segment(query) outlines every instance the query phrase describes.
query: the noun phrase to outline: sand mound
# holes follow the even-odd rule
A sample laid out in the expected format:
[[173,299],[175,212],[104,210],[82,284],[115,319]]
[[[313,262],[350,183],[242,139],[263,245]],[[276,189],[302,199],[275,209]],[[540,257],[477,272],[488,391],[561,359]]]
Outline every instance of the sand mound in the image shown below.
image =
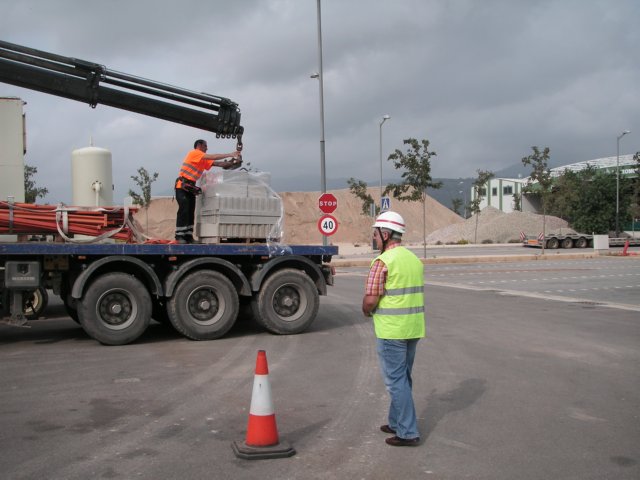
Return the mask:
[[[280,192],[284,209],[284,242],[292,244],[322,244],[322,237],[317,228],[317,223],[322,214],[317,205],[320,192]],[[477,242],[505,243],[519,240],[519,231],[529,234],[537,234],[542,231],[542,215],[521,212],[505,213],[489,206],[480,213],[478,224]],[[330,191],[337,197],[338,208],[332,215],[337,218],[339,226],[336,233],[328,238],[329,244],[371,245],[372,217],[361,214],[362,202],[351,194],[348,189]],[[426,202],[426,218],[425,227],[427,244],[454,243],[464,240],[474,243],[476,220],[475,216],[465,220],[429,196]],[[173,239],[177,204],[174,198],[154,198],[148,209],[140,209],[134,217],[149,237],[161,239]],[[423,207],[421,202],[403,202],[392,199],[392,209],[403,216],[407,225],[407,231],[404,237],[404,243],[423,244]],[[546,216],[546,232],[569,231],[566,221],[556,217]],[[371,188],[370,193],[375,198],[379,197],[378,188]]]

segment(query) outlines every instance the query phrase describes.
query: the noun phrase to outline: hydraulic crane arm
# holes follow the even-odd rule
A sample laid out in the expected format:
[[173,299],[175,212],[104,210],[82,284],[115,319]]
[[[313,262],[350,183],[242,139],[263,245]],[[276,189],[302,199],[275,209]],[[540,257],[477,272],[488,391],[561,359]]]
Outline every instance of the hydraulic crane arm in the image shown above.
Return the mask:
[[241,115],[237,104],[228,99],[204,93],[200,93],[110,70],[99,64],[33,49],[0,40],[0,81],[5,83],[87,103],[92,107],[102,104],[213,132],[219,136],[241,138],[244,128],[240,125]]

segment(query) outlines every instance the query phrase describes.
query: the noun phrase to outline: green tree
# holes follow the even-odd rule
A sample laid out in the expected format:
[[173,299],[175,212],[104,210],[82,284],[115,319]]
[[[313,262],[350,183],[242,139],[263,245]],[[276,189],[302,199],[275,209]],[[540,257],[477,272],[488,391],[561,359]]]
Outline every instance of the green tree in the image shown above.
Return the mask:
[[571,224],[574,229],[580,232],[601,234],[605,234],[615,228],[616,179],[615,174],[595,171],[593,172],[584,171],[578,176],[584,180],[581,184],[582,188],[578,199],[579,205],[574,211]]
[[144,167],[141,167],[137,169],[138,175],[130,176],[141,190],[141,194],[139,194],[130,189],[128,193],[133,199],[133,202],[143,207],[148,207],[151,201],[151,185],[157,178],[159,174],[156,171],[151,177]]
[[494,173],[490,172],[491,171],[477,170],[478,176],[473,183],[473,193],[474,191],[473,199],[469,204],[469,209],[472,215],[476,216],[474,239],[474,243],[477,243],[477,234],[479,218],[481,210],[480,205],[487,192],[487,186],[489,181],[494,177]]
[[402,182],[397,184],[389,184],[385,189],[384,194],[392,193],[393,197],[401,201],[421,201],[423,206],[423,243],[424,257],[426,257],[426,208],[427,188],[438,189],[442,187],[442,182],[434,182],[431,175],[431,157],[437,156],[435,151],[429,151],[430,142],[425,139],[419,141],[413,138],[403,140],[403,145],[408,145],[406,152],[396,149],[387,159],[394,161],[394,167],[399,170],[404,170],[401,175]]
[[[526,185],[523,190],[528,193],[535,193],[540,197],[542,206],[543,216],[543,223],[542,230],[543,236],[545,235],[546,221],[546,210],[552,191],[552,177],[548,166],[550,149],[546,147],[542,151],[536,146],[532,146],[533,154],[522,158],[523,165],[532,167],[530,178],[533,182]],[[542,243],[542,252],[544,255],[545,245],[546,241]]]
[[[372,196],[367,192],[367,185],[364,181],[358,180],[351,176],[347,181],[350,190],[353,195],[362,200],[362,212],[365,216],[370,214],[372,205],[374,205],[374,200]],[[374,216],[378,214],[380,207],[375,204]]]
[[24,185],[25,203],[35,203],[38,198],[44,198],[48,193],[48,189],[44,187],[37,187],[34,178],[33,178],[37,172],[37,167],[25,164],[24,171]]

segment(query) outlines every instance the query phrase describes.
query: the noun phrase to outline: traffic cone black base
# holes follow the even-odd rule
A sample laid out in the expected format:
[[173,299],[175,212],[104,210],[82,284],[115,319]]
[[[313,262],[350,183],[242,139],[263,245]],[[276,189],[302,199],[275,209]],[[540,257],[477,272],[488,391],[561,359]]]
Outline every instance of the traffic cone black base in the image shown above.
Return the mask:
[[235,455],[239,458],[251,460],[256,459],[270,459],[291,457],[296,453],[295,449],[286,441],[282,441],[277,445],[266,447],[255,447],[249,446],[244,442],[233,441],[231,445]]
[[245,459],[265,459],[291,457],[296,453],[292,446],[287,442],[280,440],[277,430],[274,408],[271,396],[271,390],[268,378],[268,368],[265,350],[259,350],[257,356],[249,418],[246,437],[244,442],[233,441],[231,446],[236,456]]

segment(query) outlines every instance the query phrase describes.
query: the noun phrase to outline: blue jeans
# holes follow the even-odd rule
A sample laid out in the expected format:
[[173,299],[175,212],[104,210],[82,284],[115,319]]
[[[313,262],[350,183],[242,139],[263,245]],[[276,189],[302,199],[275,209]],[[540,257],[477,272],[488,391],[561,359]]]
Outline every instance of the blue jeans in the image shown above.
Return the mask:
[[418,339],[402,340],[377,339],[377,348],[383,380],[391,399],[388,416],[388,425],[395,430],[398,437],[405,439],[411,439],[419,437],[415,408],[412,396],[412,382],[411,373],[414,361]]

